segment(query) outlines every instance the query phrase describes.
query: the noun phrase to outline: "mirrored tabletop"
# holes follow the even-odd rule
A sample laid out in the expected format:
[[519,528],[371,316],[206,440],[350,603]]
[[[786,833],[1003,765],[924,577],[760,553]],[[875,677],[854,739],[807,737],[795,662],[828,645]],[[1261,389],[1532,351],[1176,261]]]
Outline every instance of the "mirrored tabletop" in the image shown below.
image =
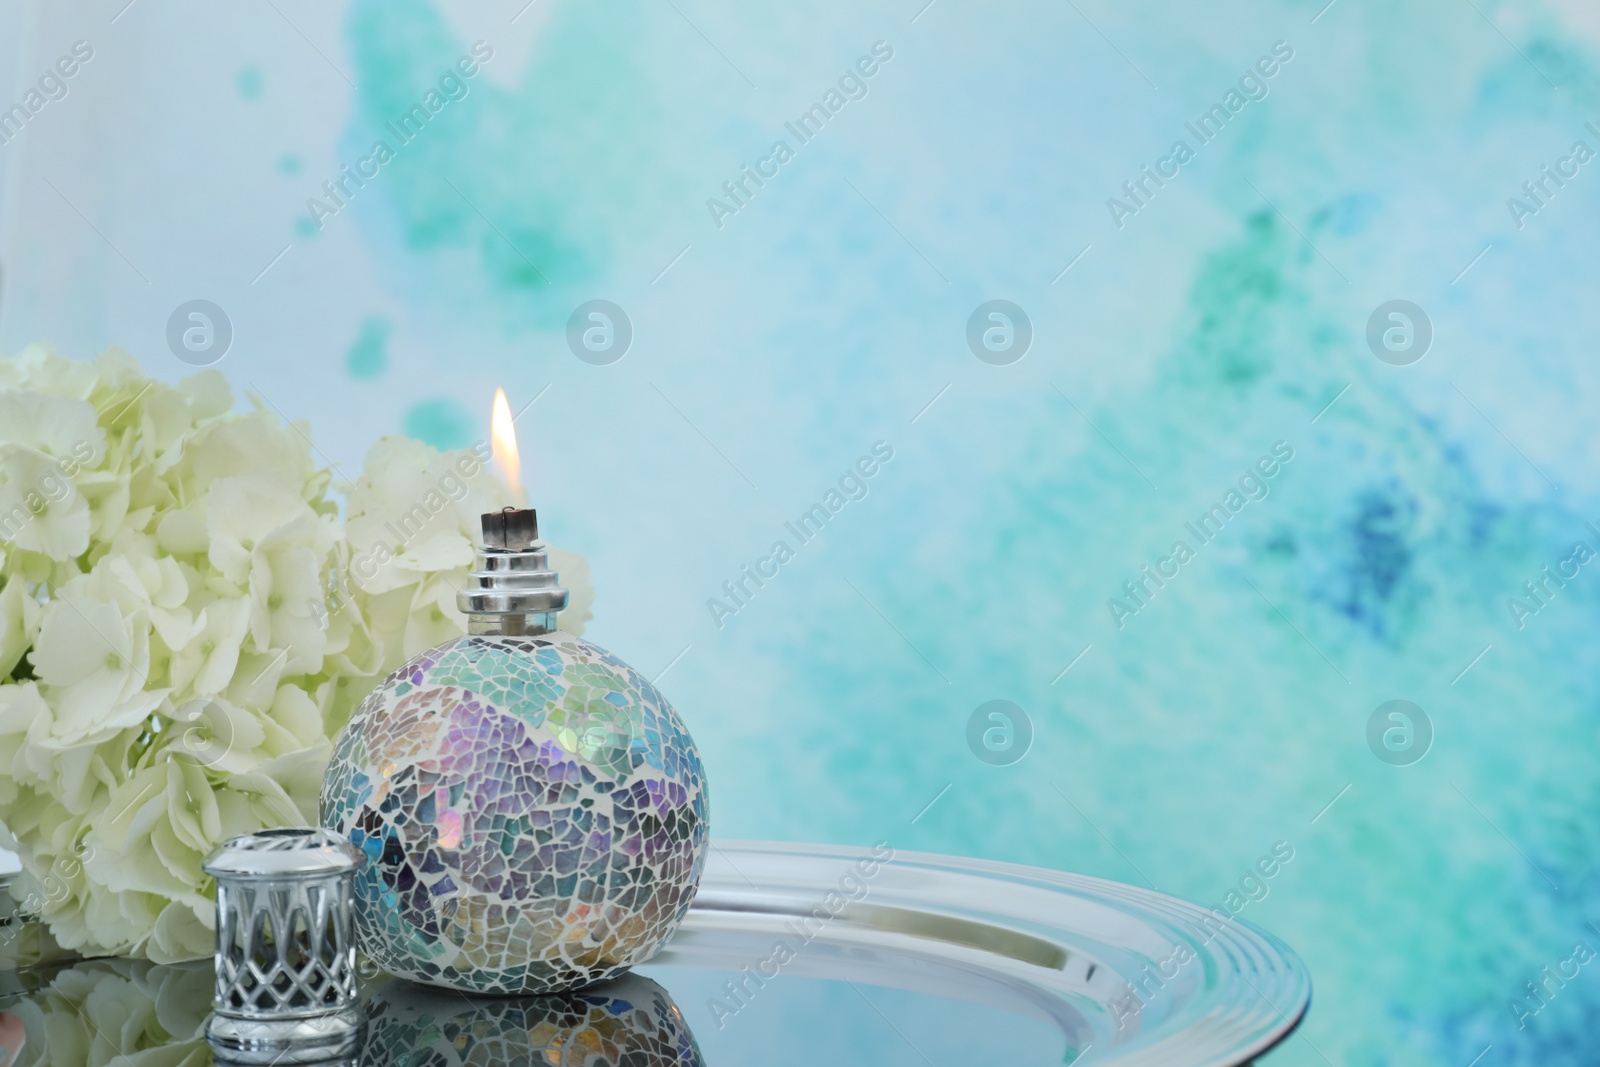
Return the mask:
[[[892,1064],[975,1067],[1006,1064],[1231,1065],[1248,1063],[1291,1033],[1310,1005],[1310,978],[1296,954],[1278,939],[1224,913],[1124,884],[1036,868],[890,850],[718,841],[690,915],[664,952],[620,980],[557,997],[476,998],[370,973],[363,976],[366,1041],[347,1067],[465,1067],[469,1065],[577,1065]],[[130,960],[58,958],[38,930],[13,929],[5,947],[11,969],[0,973],[0,1005],[27,1033],[18,1064],[75,1067],[143,1053],[134,1063],[201,1067],[214,1061],[203,1034],[212,992],[211,961],[165,966]]]

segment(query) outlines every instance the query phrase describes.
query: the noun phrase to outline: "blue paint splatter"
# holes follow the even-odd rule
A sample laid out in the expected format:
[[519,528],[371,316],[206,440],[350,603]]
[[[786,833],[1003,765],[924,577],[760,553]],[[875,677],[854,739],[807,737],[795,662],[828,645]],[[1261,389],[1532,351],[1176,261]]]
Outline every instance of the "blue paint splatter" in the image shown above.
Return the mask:
[[253,64],[240,69],[236,76],[236,88],[241,98],[250,101],[259,100],[263,94],[264,82],[261,70]]
[[1414,554],[1406,534],[1416,518],[1417,502],[1397,487],[1369,490],[1356,501],[1356,515],[1347,528],[1350,554],[1344,569],[1346,589],[1336,605],[1341,612],[1377,637],[1385,637],[1391,632],[1389,610],[1399,588],[1409,572]]
[[372,316],[363,322],[357,337],[345,355],[346,370],[353,378],[369,380],[379,377],[386,369],[388,364],[387,345],[391,328],[390,323],[382,317]]
[[403,429],[406,434],[438,449],[445,450],[464,448],[471,443],[474,424],[472,417],[455,401],[447,398],[434,398],[414,404],[405,415]]
[[1331,205],[1330,214],[1333,231],[1341,237],[1363,232],[1375,220],[1382,208],[1382,201],[1370,193],[1357,193],[1342,198]]

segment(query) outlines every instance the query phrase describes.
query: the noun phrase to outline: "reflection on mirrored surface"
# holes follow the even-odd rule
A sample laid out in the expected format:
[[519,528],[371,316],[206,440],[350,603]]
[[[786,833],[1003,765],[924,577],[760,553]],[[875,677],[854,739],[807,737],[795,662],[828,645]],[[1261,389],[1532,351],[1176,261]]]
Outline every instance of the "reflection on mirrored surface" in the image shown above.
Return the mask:
[[210,1008],[213,972],[210,963],[161,966],[142,961],[101,959],[25,974],[22,984],[32,991],[7,998],[3,1006],[20,1019],[27,1035],[17,1067],[57,1067],[110,1063],[120,1056],[139,1064],[138,1054],[161,1050],[160,1067],[205,1067],[212,1059],[202,1031]]
[[0,1067],[11,1067],[19,1059],[25,1040],[25,1029],[19,1017],[10,1012],[0,1011]]
[[541,997],[487,998],[419,986],[397,979],[380,988],[368,1002],[368,1034],[360,1067],[565,1067],[703,1067],[702,1055],[678,1007],[660,984],[634,973],[617,980],[578,991]]
[[[643,975],[631,974],[611,982],[563,995],[515,998],[474,997],[387,978],[367,997],[368,1035],[360,1056],[328,1062],[324,1067],[610,1067],[705,1067],[701,1051],[677,1004],[663,987]],[[0,999],[0,1067],[17,1051],[14,1040],[23,1039],[16,1067],[81,1067],[114,1063],[158,1067],[208,1067],[216,1061],[203,1033],[210,1006],[212,968],[208,961],[175,965],[104,959],[10,975],[26,987]]]

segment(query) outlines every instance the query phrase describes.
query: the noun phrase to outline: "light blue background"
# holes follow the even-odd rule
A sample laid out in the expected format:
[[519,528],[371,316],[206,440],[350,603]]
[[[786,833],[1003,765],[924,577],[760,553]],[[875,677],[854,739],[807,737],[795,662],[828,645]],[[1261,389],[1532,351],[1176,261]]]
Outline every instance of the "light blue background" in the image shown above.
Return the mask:
[[[78,38],[96,57],[0,154],[0,350],[47,338],[78,357],[121,343],[163,378],[185,373],[163,340],[171,309],[194,297],[222,304],[237,332],[221,370],[312,430],[328,462],[353,475],[373,438],[402,429],[449,447],[483,436],[496,385],[520,408],[523,451],[548,537],[589,555],[600,592],[591,636],[660,679],[704,749],[717,835],[895,845],[1081,870],[1215,903],[1280,839],[1296,856],[1243,913],[1297,946],[1318,984],[1311,1018],[1273,1064],[1585,1064],[1600,992],[1589,966],[1521,1029],[1512,1003],[1581,941],[1596,949],[1596,576],[1589,567],[1519,630],[1505,602],[1600,520],[1594,290],[1600,162],[1590,162],[1519,229],[1506,201],[1600,122],[1600,17],[1577,0],[982,5],[965,0],[778,5],[507,2],[434,6],[421,0],[223,5],[174,0],[21,5],[0,14],[4,107]],[[479,38],[496,50],[470,88],[318,231],[305,203]],[[705,604],[880,439],[895,455],[816,540],[719,630]],[[1236,519],[1120,630],[1105,605],[1278,440],[1295,456]],[[715,226],[705,202],[881,39],[895,56],[738,214]],[[1280,40],[1295,52],[1254,101],[1119,230],[1105,205]],[[1427,357],[1407,368],[1378,362],[1363,338],[1372,309],[1395,297],[1420,303],[1436,329]],[[1423,706],[1437,734],[1427,758],[1399,769],[1376,760],[1364,737],[1374,707],[1399,697]],[[1021,304],[1035,327],[1031,351],[1010,367],[980,363],[963,339],[971,310],[995,297]],[[994,697],[1024,706],[1037,736],[1020,764],[988,767],[966,748],[967,716]],[[593,297],[625,307],[636,337],[621,363],[590,367],[565,347],[566,316]]]

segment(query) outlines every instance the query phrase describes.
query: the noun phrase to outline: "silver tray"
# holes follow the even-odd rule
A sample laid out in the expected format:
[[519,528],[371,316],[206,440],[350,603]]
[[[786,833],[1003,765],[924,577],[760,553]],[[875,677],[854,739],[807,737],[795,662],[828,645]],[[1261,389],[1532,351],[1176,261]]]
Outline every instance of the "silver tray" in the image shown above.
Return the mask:
[[[973,1051],[944,1031],[986,1030],[975,1046],[1008,1046],[984,1061],[1206,1067],[1246,1064],[1293,1032],[1309,1007],[1310,975],[1296,954],[1280,940],[1242,921],[1163,894],[1096,878],[1002,863],[900,851],[867,878],[856,867],[871,851],[827,846],[719,841],[691,914],[666,951],[643,970],[674,992],[709,1064],[740,1062],[756,1042],[726,1038],[746,1016],[796,1018],[782,1010],[783,986],[793,976],[841,987],[840,1003],[865,1002],[849,1025],[865,1032],[877,1021],[886,1039],[871,1042],[877,1055],[857,1062],[973,1063]],[[722,986],[721,1007],[686,997],[688,969],[744,975],[753,972],[764,984],[743,980],[744,1006],[736,1006]],[[764,978],[788,954],[773,951],[779,941],[796,950],[774,979]],[[906,991],[890,1003],[880,990]],[[964,1004],[988,1009],[976,1014],[955,1007]],[[763,997],[779,1002],[762,1012]],[[771,1034],[759,1043],[772,1050]]]
[[[560,998],[473,998],[370,974],[362,989],[371,1023],[362,1055],[329,1067],[524,1067],[611,1062],[621,1040],[636,1041],[627,1062],[671,1067],[840,1064],[975,1067],[1029,1064],[1098,1064],[1205,1067],[1248,1063],[1292,1032],[1310,1004],[1310,978],[1297,956],[1273,936],[1219,912],[1137,887],[1043,869],[934,855],[824,846],[718,841],[689,917],[664,952],[619,983]],[[211,983],[211,961],[165,967],[129,960],[57,961],[0,975],[0,1007],[24,1016],[37,1037],[81,1030],[104,1054],[134,1056],[156,1046],[193,1067],[210,1060],[202,1035]],[[97,1017],[91,992],[102,981],[125,1009],[149,1014],[150,1024],[131,1029]],[[31,1037],[20,1063],[75,1067],[67,1042],[48,1051]],[[563,1021],[604,1000],[582,1035]]]

